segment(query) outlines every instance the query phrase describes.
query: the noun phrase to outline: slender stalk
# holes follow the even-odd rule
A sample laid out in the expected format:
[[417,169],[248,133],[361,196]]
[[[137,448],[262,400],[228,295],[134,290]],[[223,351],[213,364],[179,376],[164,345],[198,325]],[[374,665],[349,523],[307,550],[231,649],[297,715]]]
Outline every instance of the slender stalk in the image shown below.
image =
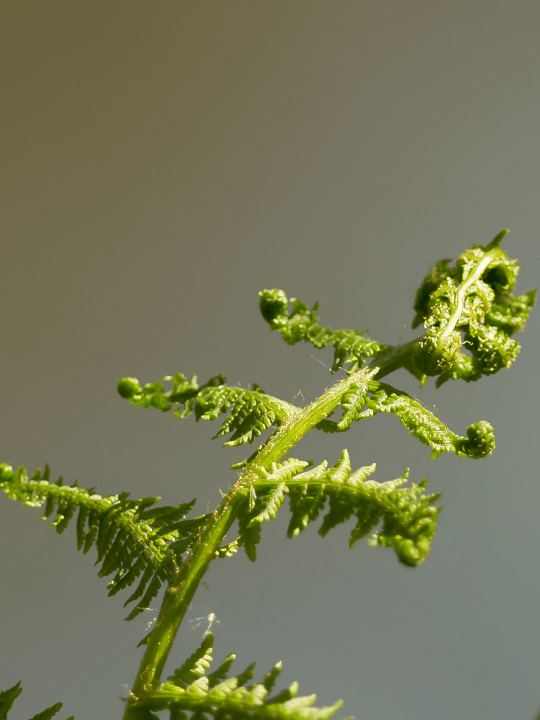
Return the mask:
[[133,711],[133,703],[157,686],[174,639],[191,601],[210,562],[215,556],[215,551],[223,540],[235,519],[235,505],[234,500],[238,490],[238,482],[219,506],[206,527],[202,532],[189,557],[183,562],[177,575],[166,591],[155,628],[149,638],[124,716],[125,720],[136,717],[137,713]]
[[461,319],[465,301],[470,287],[476,283],[482,276],[484,272],[489,266],[502,252],[496,247],[486,254],[482,260],[476,265],[473,272],[460,284],[456,297],[456,306],[441,335],[441,341],[445,342],[455,330],[458,323]]
[[373,378],[378,380],[387,375],[405,366],[418,347],[420,342],[424,336],[420,336],[402,345],[390,346],[387,352],[383,355],[375,359],[369,367],[375,370]]
[[339,405],[344,394],[354,385],[366,383],[375,376],[379,369],[377,365],[371,369],[365,368],[351,375],[327,389],[325,393],[308,406],[291,415],[262,447],[257,455],[247,468],[255,473],[260,469],[269,470],[273,462],[279,462],[300,440],[304,435],[322,420],[329,416],[334,409]]

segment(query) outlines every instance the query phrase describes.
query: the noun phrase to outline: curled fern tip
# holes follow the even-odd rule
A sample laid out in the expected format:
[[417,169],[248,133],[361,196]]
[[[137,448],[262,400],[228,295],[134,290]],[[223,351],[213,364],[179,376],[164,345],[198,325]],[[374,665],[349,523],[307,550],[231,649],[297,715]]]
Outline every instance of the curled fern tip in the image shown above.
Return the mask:
[[118,382],[117,389],[120,396],[125,399],[129,399],[133,398],[136,394],[140,392],[141,390],[139,382],[136,378],[127,377],[122,379]]
[[481,459],[492,453],[496,446],[494,431],[490,423],[486,421],[482,421],[470,425],[467,429],[467,439],[462,441],[456,453],[475,459]]
[[271,323],[280,316],[283,316],[287,314],[288,304],[288,300],[283,290],[275,289],[263,290],[259,292],[260,300],[260,312],[266,322]]

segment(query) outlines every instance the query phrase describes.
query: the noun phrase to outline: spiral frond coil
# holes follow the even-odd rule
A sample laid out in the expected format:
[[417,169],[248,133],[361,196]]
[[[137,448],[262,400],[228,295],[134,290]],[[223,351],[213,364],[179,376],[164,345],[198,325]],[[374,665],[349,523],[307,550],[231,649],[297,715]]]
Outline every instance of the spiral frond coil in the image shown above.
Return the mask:
[[[417,327],[422,321],[427,331],[420,343],[414,359],[416,367],[423,375],[423,383],[429,376],[440,375],[435,383],[438,387],[449,379],[473,381],[511,365],[520,351],[520,345],[512,335],[523,329],[535,302],[536,290],[515,297],[512,293],[519,270],[517,260],[511,260],[499,246],[508,231],[503,229],[488,245],[475,245],[459,257],[454,268],[449,266],[449,259],[439,261],[424,279],[417,293],[414,305],[415,315],[412,326]],[[462,346],[468,353],[462,352]]]

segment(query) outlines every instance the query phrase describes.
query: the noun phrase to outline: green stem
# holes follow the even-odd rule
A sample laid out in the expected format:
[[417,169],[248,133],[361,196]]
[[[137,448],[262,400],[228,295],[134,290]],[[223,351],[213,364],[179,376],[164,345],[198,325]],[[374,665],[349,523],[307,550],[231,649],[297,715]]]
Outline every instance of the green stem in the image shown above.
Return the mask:
[[420,342],[424,336],[420,336],[404,344],[396,346],[390,346],[387,352],[383,355],[376,358],[369,367],[374,369],[373,379],[378,380],[399,369],[406,366],[408,362],[418,347]]
[[465,278],[459,286],[457,292],[457,305],[441,335],[440,338],[443,343],[449,338],[456,328],[457,323],[460,321],[462,314],[465,300],[470,287],[480,279],[486,269],[501,252],[498,248],[494,248],[484,256],[484,257],[476,266],[469,276]]
[[[308,406],[291,415],[287,419],[267,442],[261,448],[259,452],[247,468],[245,475],[257,474],[261,470],[270,470],[272,463],[280,461],[302,438],[310,430],[322,420],[329,416],[340,403],[343,396],[353,385],[365,384],[374,377],[379,369],[378,367],[364,368],[332,386],[321,396]],[[252,475],[249,479],[254,479]]]
[[162,671],[182,620],[211,560],[215,557],[215,552],[223,540],[235,519],[236,502],[234,502],[238,489],[237,482],[215,512],[207,526],[203,529],[188,558],[183,562],[177,575],[166,591],[155,628],[149,638],[123,719],[139,717],[133,704],[159,684]]

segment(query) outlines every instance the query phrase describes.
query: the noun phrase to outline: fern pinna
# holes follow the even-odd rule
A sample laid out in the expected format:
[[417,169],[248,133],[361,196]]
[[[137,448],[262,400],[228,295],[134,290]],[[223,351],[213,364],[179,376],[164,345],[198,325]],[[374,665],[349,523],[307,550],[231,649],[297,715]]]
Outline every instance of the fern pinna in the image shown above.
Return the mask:
[[[413,328],[424,323],[425,333],[407,344],[394,346],[374,342],[361,330],[333,329],[320,325],[316,304],[311,310],[298,299],[288,300],[283,290],[265,290],[260,293],[260,312],[272,330],[280,332],[287,343],[309,342],[317,348],[334,346],[333,372],[344,371],[345,376],[304,409],[268,394],[256,383],[247,389],[229,386],[220,374],[203,383],[178,373],[157,381],[142,386],[136,378],[125,378],[118,383],[118,393],[134,405],[206,421],[221,420],[215,437],[223,437],[228,447],[255,443],[266,429],[273,431],[245,460],[232,466],[240,475],[214,512],[190,517],[195,501],[167,508],[156,504],[159,498],[130,499],[128,494],[101,497],[92,490],[50,481],[48,467],[29,476],[25,469],[0,464],[0,487],[9,498],[31,507],[44,507],[43,518],[50,518],[59,535],[74,522],[79,549],[86,553],[95,546],[100,576],[112,576],[108,586],[110,596],[130,587],[128,620],[141,613],[164,586],[163,599],[155,627],[140,642],[144,649],[139,671],[125,703],[124,720],[155,720],[164,710],[172,720],[215,718],[219,720],[321,720],[332,717],[341,706],[341,700],[330,707],[314,707],[315,696],[297,696],[297,683],[272,695],[281,667],[279,663],[258,683],[253,683],[254,663],[236,677],[229,673],[234,656],[230,655],[218,668],[209,673],[214,636],[208,632],[199,649],[166,679],[162,679],[169,651],[188,607],[211,561],[229,557],[241,549],[255,562],[263,524],[275,517],[287,498],[290,516],[287,536],[294,537],[320,517],[319,533],[323,536],[340,523],[352,520],[348,546],[365,537],[372,546],[392,547],[401,563],[415,567],[425,559],[436,529],[438,493],[426,493],[427,479],[407,485],[408,470],[399,478],[380,482],[370,479],[376,464],[353,468],[346,449],[330,467],[327,460],[316,467],[306,460],[285,457],[310,429],[338,434],[379,413],[394,413],[409,432],[431,448],[431,458],[447,452],[474,459],[485,457],[495,449],[494,431],[486,420],[472,423],[461,436],[452,431],[420,402],[382,380],[393,371],[404,367],[423,384],[433,376],[438,386],[449,380],[475,381],[512,364],[521,348],[513,336],[524,327],[535,300],[535,291],[516,296],[512,293],[519,268],[500,247],[505,230],[484,246],[476,245],[461,256],[453,267],[443,259],[426,275],[415,297]],[[21,690],[20,683],[0,694],[0,720],[4,719]],[[48,719],[60,710],[60,702],[34,717]],[[236,540],[223,541],[236,522],[238,530]]]

